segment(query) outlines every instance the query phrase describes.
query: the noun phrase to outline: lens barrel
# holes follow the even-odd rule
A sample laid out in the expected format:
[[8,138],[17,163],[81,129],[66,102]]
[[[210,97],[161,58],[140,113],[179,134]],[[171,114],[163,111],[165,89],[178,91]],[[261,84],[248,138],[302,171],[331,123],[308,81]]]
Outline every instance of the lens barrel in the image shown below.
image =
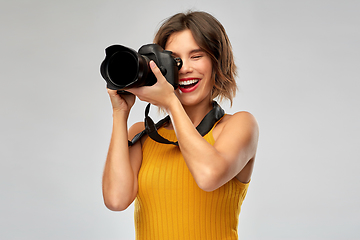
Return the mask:
[[158,81],[150,68],[149,63],[152,59],[160,69],[162,74],[171,85],[176,89],[178,86],[178,71],[182,65],[182,60],[179,58],[174,58],[171,51],[164,50],[162,47],[156,44],[148,44],[141,47],[138,52],[130,48],[120,45],[112,45],[105,49],[106,56],[101,64],[100,69],[101,74],[107,83],[107,88],[115,90],[119,92],[126,92],[126,89],[144,86],[152,86]]
[[120,88],[123,84],[125,86],[132,83],[137,77],[138,67],[138,61],[137,57],[133,55],[129,52],[123,51],[113,54],[110,59],[108,63],[107,70],[109,78],[113,84],[119,86]]
[[142,56],[132,49],[119,45],[113,45],[106,49],[106,59],[102,62],[100,70],[103,77],[108,83],[108,88],[116,90],[120,89],[124,89],[143,86],[148,84],[145,82],[150,71],[151,75],[152,73],[149,67],[149,60],[146,56]]

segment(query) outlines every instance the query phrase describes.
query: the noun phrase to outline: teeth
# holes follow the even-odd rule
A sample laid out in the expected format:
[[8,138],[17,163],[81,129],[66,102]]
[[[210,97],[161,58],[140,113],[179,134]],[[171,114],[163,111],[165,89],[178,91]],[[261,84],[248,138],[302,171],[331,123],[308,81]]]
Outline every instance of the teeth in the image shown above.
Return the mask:
[[190,85],[198,82],[200,80],[195,79],[193,80],[182,81],[181,80],[180,85],[187,86],[185,85]]

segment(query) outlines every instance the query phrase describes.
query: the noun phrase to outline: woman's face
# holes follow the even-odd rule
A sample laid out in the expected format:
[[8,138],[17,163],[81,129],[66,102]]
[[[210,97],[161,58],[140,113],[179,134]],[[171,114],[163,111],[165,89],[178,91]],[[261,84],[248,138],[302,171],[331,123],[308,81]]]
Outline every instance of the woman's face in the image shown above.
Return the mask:
[[211,92],[214,82],[212,78],[212,63],[210,58],[206,52],[202,51],[196,42],[190,30],[186,30],[174,33],[169,38],[166,44],[165,49],[173,52],[173,56],[182,58],[183,63],[182,67],[179,71],[179,88],[176,90],[176,94],[183,105],[187,106],[199,104],[200,103],[206,101],[207,103],[212,101]]

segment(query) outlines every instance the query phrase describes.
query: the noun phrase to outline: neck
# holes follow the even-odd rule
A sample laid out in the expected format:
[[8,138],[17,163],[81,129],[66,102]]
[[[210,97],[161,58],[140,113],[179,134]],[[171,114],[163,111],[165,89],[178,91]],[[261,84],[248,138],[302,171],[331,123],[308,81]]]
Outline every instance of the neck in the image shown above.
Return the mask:
[[202,120],[206,115],[213,107],[212,104],[212,100],[205,100],[200,103],[195,105],[185,106],[184,104],[183,107],[188,116],[195,127],[199,125]]

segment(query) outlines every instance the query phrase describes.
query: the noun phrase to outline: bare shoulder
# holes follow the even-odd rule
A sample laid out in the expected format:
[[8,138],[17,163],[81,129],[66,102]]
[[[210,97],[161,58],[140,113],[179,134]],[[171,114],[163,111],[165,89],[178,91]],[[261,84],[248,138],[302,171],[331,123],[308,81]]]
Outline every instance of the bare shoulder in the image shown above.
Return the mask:
[[141,132],[145,129],[144,122],[138,122],[134,124],[130,127],[128,133],[129,131],[128,136],[129,140],[130,140],[137,134]]
[[224,122],[226,124],[232,124],[235,122],[240,122],[255,123],[257,124],[255,117],[249,112],[245,111],[240,111],[233,114],[229,114],[225,115],[223,119],[222,119],[220,123]]
[[237,112],[234,114],[228,114],[224,116],[222,120],[218,123],[213,132],[214,137],[216,140],[216,137],[223,133],[229,133],[238,134],[239,132],[246,133],[251,135],[255,135],[255,137],[257,137],[259,130],[258,124],[256,118],[250,113],[246,111],[239,111],[241,112]]
[[232,127],[237,126],[241,128],[247,128],[255,130],[258,129],[258,124],[254,116],[250,113],[246,111],[241,111],[232,115],[228,121],[228,125],[229,123]]

